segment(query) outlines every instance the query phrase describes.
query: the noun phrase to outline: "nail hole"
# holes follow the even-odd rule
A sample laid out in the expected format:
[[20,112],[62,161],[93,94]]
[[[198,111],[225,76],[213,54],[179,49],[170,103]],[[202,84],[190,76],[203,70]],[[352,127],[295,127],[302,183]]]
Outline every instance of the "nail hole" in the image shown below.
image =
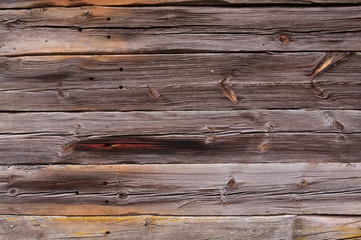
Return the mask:
[[110,21],[112,19],[109,17],[108,16],[107,21]]
[[94,79],[94,77],[90,77],[89,79],[93,81]]
[[78,29],[79,32],[82,32],[82,28],[80,26]]
[[106,231],[105,234],[109,235],[110,233],[110,231]]
[[48,40],[45,40],[45,42],[48,42]]
[[122,89],[125,88],[121,85],[120,84],[119,89]]
[[79,191],[77,191],[76,190],[75,195],[79,195]]
[[105,182],[104,180],[103,185],[107,185],[108,184],[106,180]]
[[109,200],[105,200],[104,202],[105,204],[109,204]]
[[121,71],[125,70],[121,67],[119,69],[119,71],[123,72]]
[[110,39],[112,37],[109,35],[108,34],[107,39]]

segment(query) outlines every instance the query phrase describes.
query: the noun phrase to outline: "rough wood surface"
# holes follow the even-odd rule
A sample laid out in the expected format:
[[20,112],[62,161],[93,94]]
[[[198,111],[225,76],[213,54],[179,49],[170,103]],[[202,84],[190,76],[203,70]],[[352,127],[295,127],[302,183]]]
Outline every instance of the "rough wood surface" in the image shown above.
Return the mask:
[[360,163],[350,164],[331,163],[315,164],[298,163],[288,164],[274,164],[239,164],[149,165],[69,166],[22,166],[2,167],[1,171],[0,200],[0,214],[70,215],[103,215],[132,214],[189,215],[260,215],[283,214],[330,214],[357,215],[361,214],[360,191],[361,167]]
[[275,162],[323,162],[327,161],[346,162],[355,162],[360,160],[359,151],[359,145],[361,141],[360,124],[361,111],[316,111],[294,110],[257,110],[253,111],[176,112],[96,112],[74,113],[0,113],[0,143],[1,164],[38,164],[63,163],[86,164],[133,163],[206,163]]
[[361,154],[361,79],[361,0],[139,0],[11,0],[0,0],[0,215],[0,239],[145,239],[299,239],[361,239]]
[[0,26],[0,39],[1,43],[0,56],[22,55],[73,54],[106,54],[129,53],[212,52],[273,51],[361,51],[361,28],[359,23],[361,6],[347,7],[321,8],[223,8],[208,7],[196,8],[192,7],[130,8],[115,8],[91,7],[71,9],[66,8],[62,9],[54,8],[39,10],[0,10],[0,15],[5,17]]
[[9,240],[29,239],[27,240],[44,239],[88,239],[92,238],[103,239],[145,239],[143,238],[165,240],[172,239],[176,240],[187,239],[270,239],[309,240],[330,239],[330,240],[343,239],[358,239],[361,235],[360,229],[361,225],[361,218],[357,217],[334,217],[312,216],[294,216],[294,215],[258,217],[184,217],[147,215],[137,216],[107,217],[71,217],[51,216],[47,217],[39,216],[12,216],[6,215],[0,217],[0,239]]
[[[281,53],[269,54],[265,53],[235,54],[177,54],[109,56],[60,56],[5,58],[0,59],[0,77],[1,81],[0,110],[5,111],[66,111],[111,110],[131,111],[136,110],[221,110],[266,108],[275,109],[300,108],[317,109],[361,109],[360,55],[353,53],[331,64],[326,65],[321,63],[329,63],[330,54],[317,52],[315,53]],[[238,102],[232,102],[224,95],[224,87],[237,95]],[[221,80],[225,80],[221,86]]]
[[355,110],[241,110],[237,111],[191,111],[121,112],[39,112],[17,113],[0,113],[0,135],[27,135],[72,136],[80,138],[102,136],[124,136],[169,135],[173,134],[188,135],[204,134],[206,135],[239,133],[243,134],[262,133],[302,133],[331,133],[350,134],[361,133],[361,111]]
[[352,4],[357,4],[361,3],[361,0],[291,0],[83,0],[81,1],[67,0],[13,0],[9,1],[5,0],[0,0],[0,8],[6,9],[7,8],[34,8],[54,6],[61,6],[70,7],[94,5],[103,6],[126,6],[149,5],[215,5],[219,6],[224,5],[252,5],[256,4],[259,5],[264,4],[268,5],[279,4],[300,4],[304,5],[319,4],[325,5],[330,4],[341,4],[345,5]]

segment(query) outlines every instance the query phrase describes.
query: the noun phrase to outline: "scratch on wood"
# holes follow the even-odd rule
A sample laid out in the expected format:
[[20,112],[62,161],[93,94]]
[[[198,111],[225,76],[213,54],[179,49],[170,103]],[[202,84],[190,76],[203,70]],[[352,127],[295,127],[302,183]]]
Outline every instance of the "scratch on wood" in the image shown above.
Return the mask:
[[233,91],[226,86],[225,87],[225,83],[224,82],[229,78],[226,78],[222,80],[219,83],[220,87],[221,86],[224,96],[226,97],[234,103],[236,104],[238,103],[238,99],[236,95],[235,95]]
[[157,99],[161,96],[160,95],[157,91],[153,89],[148,86],[147,89],[148,94],[152,97],[156,99]]
[[320,73],[322,72],[334,64],[342,60],[347,57],[350,53],[351,52],[330,52],[332,53],[327,53],[325,56],[316,67],[312,72],[311,77],[314,78]]

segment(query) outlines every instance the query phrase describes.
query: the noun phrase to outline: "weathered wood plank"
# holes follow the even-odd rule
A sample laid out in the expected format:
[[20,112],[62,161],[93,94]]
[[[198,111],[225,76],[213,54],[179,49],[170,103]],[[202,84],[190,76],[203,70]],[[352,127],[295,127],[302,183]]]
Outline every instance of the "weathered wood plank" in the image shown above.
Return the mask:
[[322,162],[326,161],[349,162],[360,161],[359,144],[361,140],[360,123],[361,111],[349,111],[257,110],[248,111],[180,112],[112,112],[59,113],[18,113],[12,114],[4,113],[0,114],[0,143],[1,164],[26,164],[73,163],[77,164],[142,163],[214,163],[267,162]]
[[333,217],[311,216],[294,216],[294,215],[258,217],[185,217],[145,215],[139,216],[105,217],[72,217],[50,216],[16,216],[6,215],[0,217],[0,239],[8,240],[29,239],[74,239],[87,239],[92,238],[103,239],[145,239],[143,238],[164,240],[172,239],[176,240],[185,239],[298,239],[316,240],[321,239],[356,239],[360,236],[361,218],[357,217]]
[[116,7],[94,7],[60,8],[51,8],[24,10],[1,10],[0,14],[2,18],[1,27],[4,29],[20,29],[44,27],[81,27],[84,31],[89,28],[99,28],[138,29],[157,28],[180,29],[179,32],[194,33],[252,33],[257,34],[262,33],[293,32],[297,33],[308,32],[351,32],[360,30],[359,20],[361,16],[360,12],[361,6],[354,6],[350,7],[328,7],[326,12],[324,7],[274,7],[270,8],[258,7],[246,8],[194,7],[138,7],[134,8]]
[[187,111],[125,112],[82,112],[78,113],[56,112],[6,113],[0,113],[0,135],[33,134],[51,135],[55,136],[66,135],[82,138],[92,136],[129,136],[179,134],[185,135],[198,134],[223,134],[240,133],[244,134],[259,133],[282,133],[286,132],[297,133],[339,133],[343,134],[356,133],[361,133],[361,111],[353,110],[241,110],[237,111]]
[[77,6],[86,6],[90,5],[107,6],[115,6],[160,5],[229,5],[248,5],[259,4],[257,5],[265,4],[269,5],[276,4],[302,4],[306,5],[317,4],[321,4],[325,5],[330,4],[356,4],[361,3],[360,0],[291,0],[85,0],[81,1],[63,0],[49,1],[51,0],[14,0],[10,1],[2,0],[0,2],[0,8],[6,9],[7,8],[34,8],[54,6],[72,7]]
[[292,164],[229,164],[161,165],[136,165],[60,166],[44,166],[2,167],[1,171],[0,200],[0,214],[72,215],[160,214],[167,215],[259,215],[282,214],[328,214],[359,215],[361,207],[360,199],[361,163],[351,164],[330,163],[320,164],[294,163]]
[[204,7],[200,8],[189,7],[133,8],[116,8],[90,7],[70,9],[49,8],[42,11],[38,9],[32,10],[2,10],[0,14],[4,19],[0,27],[1,55],[9,56],[13,55],[56,54],[98,54],[176,52],[229,52],[252,51],[361,51],[361,27],[358,21],[361,17],[361,6],[355,7],[345,7],[321,8],[225,8]]
[[[0,86],[2,90],[0,96],[0,110],[7,111],[63,111],[102,110],[217,110],[271,108],[276,109],[296,108],[343,109],[361,109],[360,55],[353,53],[336,63],[324,68],[313,77],[311,75],[328,54],[318,53],[240,54],[181,54],[109,56],[61,56],[1,58],[0,77]],[[223,85],[237,96],[239,103],[234,103],[225,97],[220,81],[227,78]]]
[[108,137],[96,136],[88,138],[78,138],[71,136],[44,136],[35,134],[8,136],[0,136],[0,142],[1,164],[5,165],[20,164],[49,164],[53,163],[86,164],[99,164],[126,163],[139,164],[174,163],[257,163],[268,162],[272,163],[279,162],[287,163],[294,162],[360,162],[360,150],[361,134],[350,134],[346,135],[333,133],[272,133],[244,134],[240,133],[222,134],[214,134],[210,133],[201,135],[179,134],[136,136],[114,136]]

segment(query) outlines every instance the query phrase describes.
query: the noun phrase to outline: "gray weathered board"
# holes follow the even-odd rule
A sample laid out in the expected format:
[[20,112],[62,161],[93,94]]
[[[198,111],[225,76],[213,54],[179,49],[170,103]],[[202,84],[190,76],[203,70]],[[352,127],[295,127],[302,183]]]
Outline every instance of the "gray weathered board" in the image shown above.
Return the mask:
[[0,240],[37,239],[321,239],[361,239],[361,0],[113,0],[0,0]]

